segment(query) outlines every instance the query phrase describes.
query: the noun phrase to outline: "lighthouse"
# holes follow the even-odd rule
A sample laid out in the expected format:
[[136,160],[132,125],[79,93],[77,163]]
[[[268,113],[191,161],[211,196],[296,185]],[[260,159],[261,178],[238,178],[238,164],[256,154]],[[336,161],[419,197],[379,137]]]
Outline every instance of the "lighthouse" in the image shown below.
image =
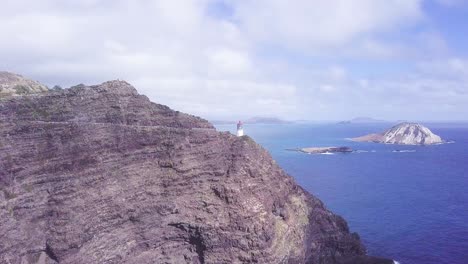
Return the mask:
[[242,122],[240,120],[237,124],[237,136],[240,137],[244,135],[243,126]]

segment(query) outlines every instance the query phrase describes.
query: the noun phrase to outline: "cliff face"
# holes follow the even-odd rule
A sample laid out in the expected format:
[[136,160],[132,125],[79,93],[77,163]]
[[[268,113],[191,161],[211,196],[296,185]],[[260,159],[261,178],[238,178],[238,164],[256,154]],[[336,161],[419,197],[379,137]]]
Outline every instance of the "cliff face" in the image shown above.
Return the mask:
[[346,222],[326,209],[320,201],[303,190],[275,163],[267,152],[248,137],[236,137],[228,133],[219,133],[206,120],[174,111],[165,106],[152,103],[126,82],[112,81],[96,86],[79,86],[61,91],[3,98],[0,102],[0,263],[335,263],[349,260],[364,254],[364,249],[357,236],[349,232]]
[[352,139],[355,141],[360,142],[372,142],[390,144],[413,145],[426,145],[439,144],[444,142],[441,137],[435,134],[428,128],[419,124],[413,123],[401,123],[397,125],[380,134],[372,134]]

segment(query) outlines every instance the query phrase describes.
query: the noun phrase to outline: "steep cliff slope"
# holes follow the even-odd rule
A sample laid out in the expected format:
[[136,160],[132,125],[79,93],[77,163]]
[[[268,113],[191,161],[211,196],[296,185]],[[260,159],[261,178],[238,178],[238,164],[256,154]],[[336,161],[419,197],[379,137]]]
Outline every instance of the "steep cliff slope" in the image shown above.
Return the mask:
[[444,142],[441,137],[435,134],[428,128],[419,124],[415,123],[408,123],[404,122],[406,123],[401,123],[389,129],[382,133],[378,134],[371,134],[364,136],[351,139],[358,142],[372,142],[390,144],[413,145],[426,145],[439,144]]
[[61,91],[3,98],[0,102],[0,263],[334,263],[364,258],[364,249],[357,235],[349,233],[346,221],[326,209],[320,201],[303,190],[275,163],[267,152],[248,137],[236,137],[228,133],[219,133],[205,120],[171,110],[167,107],[153,103],[124,81],[110,81],[97,86],[79,86]]
[[4,71],[0,71],[0,98],[6,96],[28,94],[46,92],[48,91],[47,87],[33,80],[27,79],[20,75]]

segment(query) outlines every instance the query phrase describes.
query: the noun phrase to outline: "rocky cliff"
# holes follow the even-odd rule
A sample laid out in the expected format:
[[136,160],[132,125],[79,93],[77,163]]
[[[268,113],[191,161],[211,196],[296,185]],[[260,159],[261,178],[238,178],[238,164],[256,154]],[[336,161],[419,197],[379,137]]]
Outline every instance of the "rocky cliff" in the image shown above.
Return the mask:
[[357,235],[350,233],[344,220],[326,209],[322,202],[302,189],[275,163],[267,152],[247,136],[238,138],[228,133],[217,132],[210,123],[200,118],[174,111],[165,106],[153,103],[124,81],[111,81],[95,86],[78,86],[60,91],[9,97],[0,100],[0,263],[359,263],[371,263]]
[[406,123],[401,123],[393,127],[382,133],[376,134],[371,134],[364,136],[352,139],[353,141],[362,142],[370,142],[390,144],[413,145],[430,145],[444,143],[440,136],[436,135],[428,128],[419,124],[415,123],[408,123],[404,122]]

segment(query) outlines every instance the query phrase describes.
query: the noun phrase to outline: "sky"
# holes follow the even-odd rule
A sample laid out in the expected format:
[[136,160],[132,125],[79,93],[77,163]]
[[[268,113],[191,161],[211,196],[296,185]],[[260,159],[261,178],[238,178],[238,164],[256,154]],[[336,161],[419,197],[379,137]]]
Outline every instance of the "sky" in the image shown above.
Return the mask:
[[454,121],[468,120],[468,0],[200,0],[79,0],[0,0],[0,69],[21,74],[50,86],[59,85],[66,87],[82,83],[90,85],[114,79],[126,80],[155,102],[167,105],[174,109],[214,120],[236,120],[255,116],[274,117],[290,120],[345,120],[360,116],[389,120]]

